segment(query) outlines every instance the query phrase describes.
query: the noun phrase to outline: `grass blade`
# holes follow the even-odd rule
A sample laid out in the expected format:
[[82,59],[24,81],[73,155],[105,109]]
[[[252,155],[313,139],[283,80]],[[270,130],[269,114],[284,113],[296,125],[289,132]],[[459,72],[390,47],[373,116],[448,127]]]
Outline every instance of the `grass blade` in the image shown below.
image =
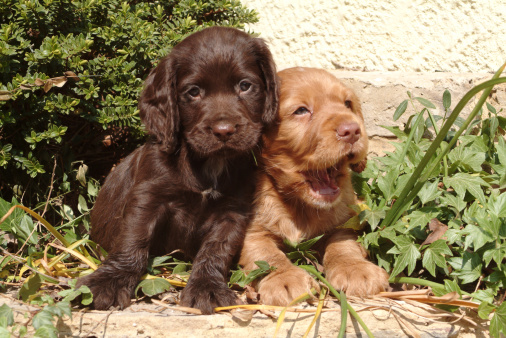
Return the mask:
[[[339,293],[335,289],[313,266],[305,265],[300,265],[299,267],[309,272],[314,275],[327,286],[332,294],[341,302],[341,297]],[[348,304],[348,310],[350,313],[357,321],[364,330],[369,338],[373,338],[374,336],[367,326],[354,309]]]
[[347,324],[347,320],[348,306],[347,299],[345,294],[342,290],[340,293],[341,299],[341,322],[339,331],[338,338],[344,338],[346,330]]
[[319,296],[319,300],[317,308],[314,316],[312,321],[306,331],[303,337],[304,338],[306,338],[308,335],[310,331],[316,322],[316,321],[321,314],[323,308],[326,291],[325,289],[322,289]]
[[[291,302],[290,302],[288,306],[284,307],[280,314],[278,318],[276,327],[275,332],[273,336],[274,338],[276,337],[283,322],[284,322],[286,311],[288,308],[305,300],[309,299],[313,297],[313,295],[308,293],[304,293],[296,298]],[[315,293],[316,291],[313,289],[310,290]]]

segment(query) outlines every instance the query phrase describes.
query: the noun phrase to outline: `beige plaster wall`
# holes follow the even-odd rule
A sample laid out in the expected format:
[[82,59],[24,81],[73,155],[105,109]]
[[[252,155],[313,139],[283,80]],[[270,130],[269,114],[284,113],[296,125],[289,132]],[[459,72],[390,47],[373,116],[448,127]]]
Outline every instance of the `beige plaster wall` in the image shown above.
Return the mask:
[[246,7],[258,10],[260,21],[248,27],[267,41],[273,53],[279,69],[295,66],[309,66],[330,69],[417,72],[494,72],[506,59],[506,0],[347,0],[241,0]]

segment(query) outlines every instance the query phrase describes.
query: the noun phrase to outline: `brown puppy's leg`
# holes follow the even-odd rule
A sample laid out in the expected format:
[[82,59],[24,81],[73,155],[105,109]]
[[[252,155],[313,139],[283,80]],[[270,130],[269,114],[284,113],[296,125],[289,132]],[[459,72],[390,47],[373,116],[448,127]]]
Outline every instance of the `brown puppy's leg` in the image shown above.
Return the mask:
[[256,268],[255,261],[266,261],[276,269],[261,280],[256,287],[257,291],[260,295],[260,299],[263,304],[283,306],[287,305],[295,298],[305,293],[310,293],[311,288],[319,289],[318,283],[305,271],[298,267],[294,266],[286,256],[284,252],[280,250],[277,243],[278,239],[271,232],[265,231],[248,232],[246,236],[245,242],[241,256],[240,263],[246,270],[252,270]]
[[353,230],[347,229],[342,229],[331,236],[327,243],[323,260],[327,280],[338,290],[344,290],[347,295],[360,296],[373,295],[386,290],[389,285],[388,281],[389,277],[388,273],[383,269],[376,265],[366,259],[367,255],[366,251],[360,244],[356,242],[357,237]]

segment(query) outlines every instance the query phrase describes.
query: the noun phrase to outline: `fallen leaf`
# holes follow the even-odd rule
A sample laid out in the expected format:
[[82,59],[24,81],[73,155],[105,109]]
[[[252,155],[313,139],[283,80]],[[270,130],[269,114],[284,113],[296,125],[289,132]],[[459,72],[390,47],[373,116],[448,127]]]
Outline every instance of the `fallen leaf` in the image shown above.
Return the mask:
[[429,226],[429,228],[432,232],[428,235],[426,239],[421,245],[422,246],[428,244],[430,244],[442,238],[443,234],[444,235],[448,228],[448,226],[442,223],[438,220],[434,218],[430,221]]
[[43,88],[46,93],[51,89],[53,85],[51,81],[46,81]]
[[74,72],[70,71],[66,71],[65,73],[64,71],[65,76],[72,79],[72,80],[76,81],[80,81],[80,79]]
[[38,77],[35,81],[35,85],[39,86],[43,86],[45,83],[45,81],[44,81],[39,78]]

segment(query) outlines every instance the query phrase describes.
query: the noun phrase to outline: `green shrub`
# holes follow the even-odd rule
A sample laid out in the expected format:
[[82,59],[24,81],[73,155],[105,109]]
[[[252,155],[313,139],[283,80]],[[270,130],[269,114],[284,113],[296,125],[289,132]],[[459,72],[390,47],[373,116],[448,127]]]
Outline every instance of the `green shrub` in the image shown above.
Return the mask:
[[169,53],[170,49],[186,36],[207,26],[220,25],[242,28],[244,23],[256,21],[256,13],[246,9],[237,1],[201,1],[185,0],[181,1],[57,0],[3,0],[0,6],[0,197],[9,201],[13,198],[32,208],[41,212],[49,198],[50,221],[73,220],[75,211],[86,211],[97,191],[96,179],[103,178],[117,161],[143,142],[144,134],[139,120],[137,101],[143,80],[158,60]]

